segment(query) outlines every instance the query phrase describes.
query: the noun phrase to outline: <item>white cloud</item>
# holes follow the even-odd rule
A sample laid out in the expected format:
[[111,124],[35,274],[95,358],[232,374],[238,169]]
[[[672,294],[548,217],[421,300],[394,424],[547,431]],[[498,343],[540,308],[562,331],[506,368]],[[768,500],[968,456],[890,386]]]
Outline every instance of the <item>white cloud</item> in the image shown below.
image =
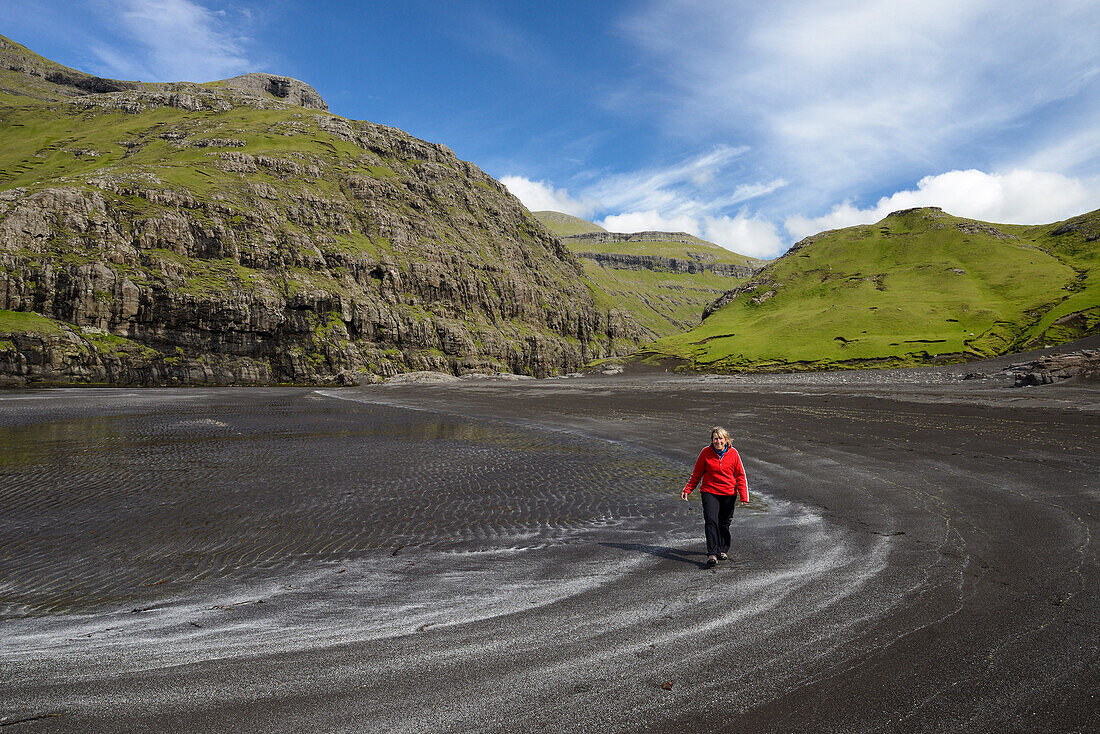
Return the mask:
[[108,5],[118,30],[130,42],[121,48],[99,44],[90,49],[99,60],[97,72],[105,75],[145,81],[210,81],[257,70],[245,51],[250,39],[237,34],[233,29],[242,22],[242,18],[230,18],[226,11],[209,9],[191,0],[125,0]]
[[705,217],[702,228],[703,238],[713,242],[740,254],[767,259],[773,258],[783,253],[789,244],[782,239],[775,224],[765,219],[750,217],[746,215],[733,216]]
[[567,190],[559,189],[544,181],[534,181],[521,176],[503,176],[500,180],[508,189],[515,196],[531,211],[552,210],[583,218],[590,217],[595,207],[591,201],[577,199],[570,196]]
[[612,211],[658,212],[665,217],[685,215],[694,216],[726,206],[735,201],[743,201],[765,193],[769,188],[784,185],[782,181],[764,185],[730,186],[735,191],[725,196],[714,193],[725,188],[725,169],[734,160],[746,152],[748,148],[719,145],[708,152],[665,167],[646,169],[600,177],[586,188],[586,195],[599,202],[600,209]]
[[534,181],[522,176],[505,176],[500,179],[531,211],[550,209],[588,218],[595,214],[604,215],[598,224],[608,230],[618,232],[660,231],[687,232],[746,254],[768,257],[778,254],[784,249],[774,224],[742,214],[732,217],[723,213],[730,207],[765,195],[785,186],[787,182],[781,179],[739,184],[729,182],[728,166],[749,149],[729,146],[717,146],[710,151],[664,167],[601,176],[593,174],[576,196],[545,181]]
[[1090,210],[1100,205],[1100,180],[1085,181],[1056,173],[1020,169],[1001,174],[991,174],[976,170],[954,171],[921,179],[915,190],[904,190],[882,198],[872,208],[860,209],[847,202],[837,206],[827,214],[817,218],[791,217],[785,221],[786,230],[796,239],[824,230],[875,222],[893,211],[921,206],[937,206],[954,215],[998,223],[1037,224],[1058,221]]
[[700,218],[684,215],[666,217],[654,210],[629,212],[606,217],[598,223],[608,231],[629,233],[645,231],[685,232],[705,239],[737,253],[762,258],[772,258],[782,254],[788,244],[781,238],[775,223],[743,214],[735,216],[705,216]]
[[648,231],[680,232],[697,233],[699,229],[699,222],[694,217],[683,215],[669,217],[663,216],[654,209],[643,211],[634,211],[608,216],[599,222],[600,226],[610,231],[630,233]]

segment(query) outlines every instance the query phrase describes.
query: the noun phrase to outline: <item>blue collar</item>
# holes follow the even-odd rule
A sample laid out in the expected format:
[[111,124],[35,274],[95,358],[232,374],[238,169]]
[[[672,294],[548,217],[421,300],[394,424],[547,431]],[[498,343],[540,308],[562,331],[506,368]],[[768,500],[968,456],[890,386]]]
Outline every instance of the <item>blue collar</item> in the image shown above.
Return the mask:
[[720,452],[714,448],[711,444],[711,448],[718,456],[721,459],[724,455],[731,447],[727,444],[726,448]]

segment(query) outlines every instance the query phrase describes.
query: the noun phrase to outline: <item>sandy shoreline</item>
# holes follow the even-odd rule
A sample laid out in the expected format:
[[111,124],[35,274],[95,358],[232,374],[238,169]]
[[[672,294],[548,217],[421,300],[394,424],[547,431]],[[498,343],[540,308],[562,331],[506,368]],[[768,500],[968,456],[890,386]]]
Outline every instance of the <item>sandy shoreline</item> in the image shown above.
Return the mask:
[[[1011,390],[999,381],[917,376],[698,378],[633,377],[369,387],[337,390],[52,391],[0,395],[0,428],[7,432],[0,474],[0,605],[5,605],[0,722],[51,731],[291,731],[525,731],[529,730],[694,731],[1084,731],[1096,726],[1098,577],[1095,547],[1100,390],[1084,383]],[[735,516],[735,561],[715,571],[704,570],[697,505],[678,502],[676,492],[711,423],[728,424],[748,469],[755,502]],[[108,553],[134,534],[147,539],[141,559]],[[84,563],[86,582],[50,582],[55,568]],[[56,499],[84,491],[101,498],[96,507],[68,506]],[[409,498],[436,487],[431,505]]]

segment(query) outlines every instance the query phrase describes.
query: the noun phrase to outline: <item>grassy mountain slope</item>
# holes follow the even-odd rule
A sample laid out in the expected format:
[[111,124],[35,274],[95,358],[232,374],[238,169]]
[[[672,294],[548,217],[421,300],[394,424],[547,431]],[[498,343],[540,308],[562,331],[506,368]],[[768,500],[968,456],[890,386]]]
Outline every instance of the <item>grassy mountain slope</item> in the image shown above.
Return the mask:
[[952,216],[932,207],[893,213],[876,224],[825,232],[803,240],[760,273],[713,304],[701,325],[685,333],[664,338],[644,347],[642,356],[680,358],[698,369],[721,371],[913,364],[986,357],[1013,351],[1038,343],[1064,341],[1098,329],[1097,211],[1053,226],[1027,227],[989,224]]
[[653,338],[679,333],[700,324],[703,308],[740,279],[708,271],[689,273],[644,268],[636,269],[606,267],[590,259],[582,259],[585,281],[603,308],[624,310],[652,334]]
[[57,66],[0,37],[7,67],[0,92],[0,360],[0,373],[28,379],[47,374],[55,381],[140,382],[324,382],[344,373],[390,374],[408,369],[505,370],[539,375],[576,368],[592,358],[629,351],[643,332],[626,315],[600,310],[583,282],[580,262],[542,228],[503,186],[443,146],[423,142],[397,129],[332,116],[310,86],[292,79],[255,74],[209,84],[150,85],[99,79]]
[[1040,343],[1062,343],[1097,331],[1100,320],[1100,209],[1059,223],[1034,227],[1006,227],[1006,231],[1011,231],[1031,240],[1037,245],[1071,267],[1077,274],[1075,282],[1065,287],[1070,295],[1046,312],[1026,330],[1020,341],[1025,346],[1034,346]]
[[598,232],[605,232],[606,230],[598,225],[578,217],[555,211],[545,210],[532,212],[533,216],[550,231],[557,236],[562,236]]
[[703,266],[714,265],[736,265],[759,269],[763,261],[736,253],[720,246],[685,233],[645,232],[621,235],[614,239],[596,234],[583,234],[563,237],[563,242],[581,257],[589,253],[660,257],[693,260]]
[[762,263],[685,233],[648,232],[629,234],[610,233],[590,222],[557,212],[535,212],[536,217],[582,260],[586,282],[602,307],[624,309],[656,338],[681,332],[699,324],[703,308],[724,292],[752,274]]
[[49,101],[56,101],[84,94],[138,89],[141,85],[136,82],[104,79],[69,68],[38,55],[24,46],[0,35],[0,92]]

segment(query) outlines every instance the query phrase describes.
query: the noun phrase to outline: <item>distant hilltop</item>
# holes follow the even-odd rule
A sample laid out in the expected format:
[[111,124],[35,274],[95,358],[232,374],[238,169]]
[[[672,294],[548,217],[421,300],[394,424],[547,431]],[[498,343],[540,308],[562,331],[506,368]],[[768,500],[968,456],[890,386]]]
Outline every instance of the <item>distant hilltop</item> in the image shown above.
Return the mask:
[[[562,236],[562,241],[579,255],[616,267],[655,269],[692,273],[708,270],[723,275],[734,277],[749,277],[764,265],[764,261],[745,257],[702,239],[683,232],[671,232],[649,231],[630,233],[615,233],[606,231]],[[613,252],[608,249],[643,250],[648,243],[663,248],[676,244],[687,245],[682,254],[642,254],[638,252]],[[594,246],[605,246],[594,252]]]
[[603,231],[568,235],[563,235],[562,239],[578,239],[598,243],[623,242],[681,242],[685,244],[704,244],[712,246],[718,246],[685,232],[646,231],[630,233],[618,233],[601,230]]
[[592,232],[607,232],[604,228],[594,223],[578,217],[560,212],[548,210],[531,212],[548,230],[561,237]]
[[745,256],[685,232],[648,231],[629,233],[615,233],[581,218],[554,211],[539,211],[532,213],[540,222],[561,239],[563,243],[580,257],[595,260],[607,266],[617,268],[659,270],[688,273],[709,271],[722,275],[741,278],[750,276],[767,262]]
[[228,79],[206,83],[184,82],[149,82],[127,81],[100,77],[67,67],[44,58],[15,42],[0,35],[0,92],[25,96],[45,101],[59,101],[69,98],[96,94],[133,93],[203,94],[216,89],[232,89],[259,100],[277,101],[290,105],[328,112],[329,107],[316,89],[301,81],[288,77],[265,73],[249,73]]
[[590,288],[606,301],[607,306],[626,310],[655,337],[667,336],[699,325],[704,307],[757,272],[765,262],[744,256],[684,232],[662,232],[614,233],[584,219],[555,211],[537,211],[533,215],[582,260]]

